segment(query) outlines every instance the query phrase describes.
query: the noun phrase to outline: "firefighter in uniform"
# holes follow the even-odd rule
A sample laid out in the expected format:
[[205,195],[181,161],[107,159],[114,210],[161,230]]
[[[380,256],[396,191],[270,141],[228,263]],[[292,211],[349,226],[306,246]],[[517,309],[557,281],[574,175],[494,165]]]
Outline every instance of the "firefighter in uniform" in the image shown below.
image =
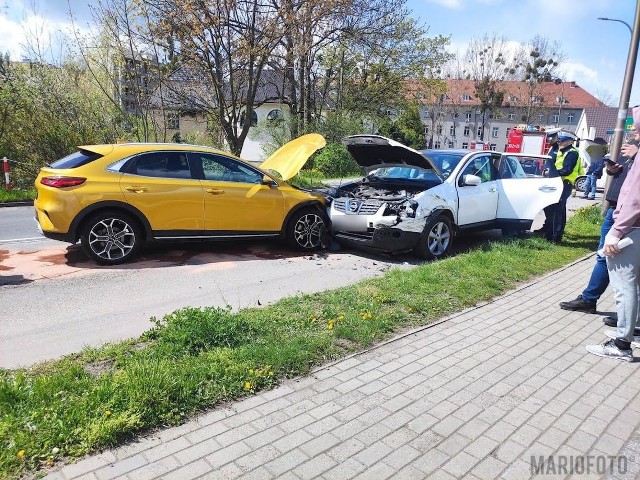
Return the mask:
[[558,137],[558,149],[555,159],[555,168],[562,179],[564,187],[559,202],[549,207],[549,213],[551,213],[550,224],[550,230],[545,233],[547,240],[558,244],[562,239],[566,223],[566,205],[568,197],[570,196],[576,179],[580,175],[581,165],[578,151],[572,144],[577,138],[568,132],[559,132]]

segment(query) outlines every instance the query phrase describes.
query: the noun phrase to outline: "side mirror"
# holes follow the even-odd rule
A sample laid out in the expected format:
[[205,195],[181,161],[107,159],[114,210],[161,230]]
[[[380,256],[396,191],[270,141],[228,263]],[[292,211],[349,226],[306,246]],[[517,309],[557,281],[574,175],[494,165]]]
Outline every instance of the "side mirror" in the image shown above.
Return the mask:
[[265,185],[270,187],[271,188],[277,187],[278,186],[277,182],[267,175],[264,175],[262,181],[262,185]]
[[467,174],[462,176],[462,185],[465,186],[478,186],[482,183],[481,178],[475,175]]

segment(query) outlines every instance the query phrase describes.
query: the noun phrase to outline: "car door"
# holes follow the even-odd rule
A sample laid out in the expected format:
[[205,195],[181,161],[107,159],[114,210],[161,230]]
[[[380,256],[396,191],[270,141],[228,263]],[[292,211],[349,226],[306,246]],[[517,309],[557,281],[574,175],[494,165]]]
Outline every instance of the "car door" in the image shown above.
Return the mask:
[[509,220],[514,221],[532,221],[545,207],[558,202],[563,189],[562,179],[558,176],[550,177],[543,176],[542,172],[534,173],[527,173],[525,169],[532,164],[543,165],[549,157],[541,155],[530,155],[503,153],[500,158],[496,167],[500,179],[497,183],[499,195],[497,217],[499,221]]
[[[498,205],[498,191],[493,159],[491,152],[484,152],[470,156],[456,179],[459,203],[458,218],[458,225],[462,227],[476,226],[480,227],[484,224],[495,222]],[[475,175],[481,179],[480,185],[465,185],[463,180],[465,175]]]
[[153,151],[134,156],[126,165],[120,180],[120,187],[128,203],[142,212],[146,217],[155,233],[165,236],[171,236],[174,232],[180,236],[199,233],[203,227],[203,194],[200,182],[192,173],[192,168],[184,151]]
[[240,232],[254,233],[265,232],[276,233],[280,231],[285,217],[285,207],[283,195],[275,183],[263,184],[264,174],[258,170],[233,158],[218,154],[191,152],[190,157],[202,171],[201,185],[204,197],[204,229],[208,232],[214,231],[223,233]]

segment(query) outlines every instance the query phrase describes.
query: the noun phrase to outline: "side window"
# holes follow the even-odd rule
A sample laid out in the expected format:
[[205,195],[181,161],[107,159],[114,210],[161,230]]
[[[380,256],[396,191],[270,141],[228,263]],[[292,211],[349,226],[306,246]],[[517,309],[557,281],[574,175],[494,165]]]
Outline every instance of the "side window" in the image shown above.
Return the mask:
[[133,164],[128,169],[128,173],[142,176],[166,178],[180,178],[187,179],[192,178],[188,159],[186,153],[174,151],[162,152],[151,152],[140,155],[134,159]]
[[493,172],[491,157],[490,155],[477,155],[469,162],[461,174],[464,175],[471,174],[479,177],[483,183],[489,181],[494,180],[495,176]]
[[239,162],[234,159],[220,155],[206,154],[197,155],[201,158],[204,180],[257,184],[262,182],[263,178],[262,174]]
[[501,178],[515,178],[538,177],[543,176],[544,166],[544,160],[536,157],[527,157],[505,156],[502,160],[500,174],[501,172]]

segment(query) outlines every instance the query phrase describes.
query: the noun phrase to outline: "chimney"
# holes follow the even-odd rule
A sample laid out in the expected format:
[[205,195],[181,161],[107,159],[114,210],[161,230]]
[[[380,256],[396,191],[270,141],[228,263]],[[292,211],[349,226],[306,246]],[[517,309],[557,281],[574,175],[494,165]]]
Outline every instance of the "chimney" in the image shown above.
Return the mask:
[[576,83],[575,81],[571,81],[570,84],[570,88],[576,88]]

